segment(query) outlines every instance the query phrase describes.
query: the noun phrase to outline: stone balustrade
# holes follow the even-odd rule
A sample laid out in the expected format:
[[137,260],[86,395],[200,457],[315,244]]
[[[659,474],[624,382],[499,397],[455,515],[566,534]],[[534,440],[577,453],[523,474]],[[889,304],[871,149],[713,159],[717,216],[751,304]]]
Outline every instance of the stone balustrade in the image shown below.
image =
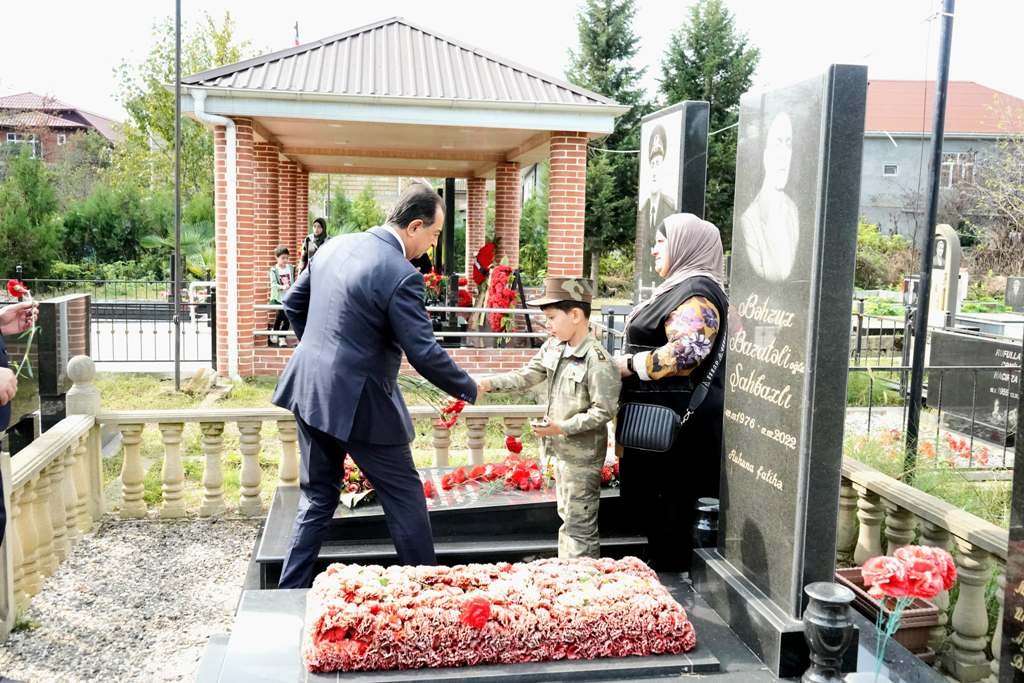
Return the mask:
[[940,608],[940,623],[932,632],[929,645],[940,655],[939,665],[950,679],[966,683],[998,681],[998,657],[993,659],[988,655],[999,648],[998,639],[988,648],[988,612],[986,602],[986,589],[994,574],[998,586],[999,624],[1003,619],[1002,592],[1008,543],[1008,531],[858,462],[844,458],[838,522],[838,554],[859,565],[869,558],[914,542],[943,548],[953,553],[958,571],[958,595],[950,618],[947,614],[951,596],[944,592],[933,600]]
[[88,415],[70,415],[41,435],[13,459],[4,453],[1,464],[8,518],[7,532],[0,555],[0,640],[4,640],[14,624],[16,616],[39,591],[43,580],[54,573],[79,538],[90,531],[103,512],[102,485],[98,427],[93,417]]

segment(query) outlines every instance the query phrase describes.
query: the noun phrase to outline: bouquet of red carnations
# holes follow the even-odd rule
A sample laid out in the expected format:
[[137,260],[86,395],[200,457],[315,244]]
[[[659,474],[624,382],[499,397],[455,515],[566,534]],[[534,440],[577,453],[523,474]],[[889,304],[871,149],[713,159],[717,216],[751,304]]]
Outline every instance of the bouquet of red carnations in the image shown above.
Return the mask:
[[528,563],[475,564],[454,566],[367,566],[334,564],[316,578],[307,598],[303,650],[305,665],[312,672],[384,670],[632,656],[687,652],[696,645],[696,635],[685,611],[659,582],[656,573],[635,557],[621,559],[543,559]]

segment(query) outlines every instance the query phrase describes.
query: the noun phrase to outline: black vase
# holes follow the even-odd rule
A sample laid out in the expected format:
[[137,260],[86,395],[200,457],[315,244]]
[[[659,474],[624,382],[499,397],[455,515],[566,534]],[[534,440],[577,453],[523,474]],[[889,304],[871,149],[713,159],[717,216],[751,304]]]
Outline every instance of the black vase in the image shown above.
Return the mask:
[[809,647],[811,664],[801,679],[803,683],[842,683],[843,677],[841,670],[843,655],[853,639],[854,629],[850,616],[850,605],[855,597],[852,591],[841,585],[830,582],[816,582],[808,585],[804,589],[810,600],[803,616],[804,634]]
[[693,548],[699,548],[717,547],[717,541],[719,510],[719,498],[703,497],[696,501],[696,517],[693,529]]

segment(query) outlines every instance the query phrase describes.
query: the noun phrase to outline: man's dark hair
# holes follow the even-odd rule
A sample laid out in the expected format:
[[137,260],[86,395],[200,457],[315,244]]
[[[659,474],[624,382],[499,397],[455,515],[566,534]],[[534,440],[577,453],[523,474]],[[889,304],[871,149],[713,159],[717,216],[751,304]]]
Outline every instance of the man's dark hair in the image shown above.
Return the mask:
[[386,222],[404,230],[413,221],[418,219],[423,221],[425,225],[429,226],[433,225],[438,207],[443,207],[443,200],[434,189],[423,183],[416,182],[407,187],[387,216]]
[[277,247],[274,252],[275,258],[284,255],[290,254],[290,251],[288,247],[282,245]]
[[658,124],[652,129],[648,147],[648,160],[653,159],[657,154],[664,158],[667,150],[667,135],[663,126]]
[[583,312],[585,318],[589,319],[591,315],[591,303],[572,300],[563,300],[544,305],[541,308],[542,311],[548,308],[554,308],[567,313],[576,307]]

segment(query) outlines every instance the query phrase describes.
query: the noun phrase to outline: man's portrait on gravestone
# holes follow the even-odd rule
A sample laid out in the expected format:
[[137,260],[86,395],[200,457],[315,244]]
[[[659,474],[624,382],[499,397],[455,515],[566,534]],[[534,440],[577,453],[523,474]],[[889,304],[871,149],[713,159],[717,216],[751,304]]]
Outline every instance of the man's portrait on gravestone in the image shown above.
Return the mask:
[[[664,126],[657,124],[652,127],[646,150],[646,174],[641,174],[641,186],[638,194],[643,200],[639,210],[638,219],[644,232],[653,235],[656,228],[667,216],[675,212],[676,204],[673,188],[678,182],[678,169],[671,168],[666,163],[669,147],[668,135]],[[679,143],[676,139],[673,143],[676,149]]]
[[793,126],[789,115],[783,111],[775,115],[762,142],[763,148],[761,159],[764,175],[760,189],[740,217],[739,225],[748,261],[757,275],[770,282],[786,281],[792,272],[800,236],[799,209],[785,189],[789,180],[793,149]]
[[934,251],[933,264],[934,269],[946,269],[946,239],[938,238],[935,243]]

